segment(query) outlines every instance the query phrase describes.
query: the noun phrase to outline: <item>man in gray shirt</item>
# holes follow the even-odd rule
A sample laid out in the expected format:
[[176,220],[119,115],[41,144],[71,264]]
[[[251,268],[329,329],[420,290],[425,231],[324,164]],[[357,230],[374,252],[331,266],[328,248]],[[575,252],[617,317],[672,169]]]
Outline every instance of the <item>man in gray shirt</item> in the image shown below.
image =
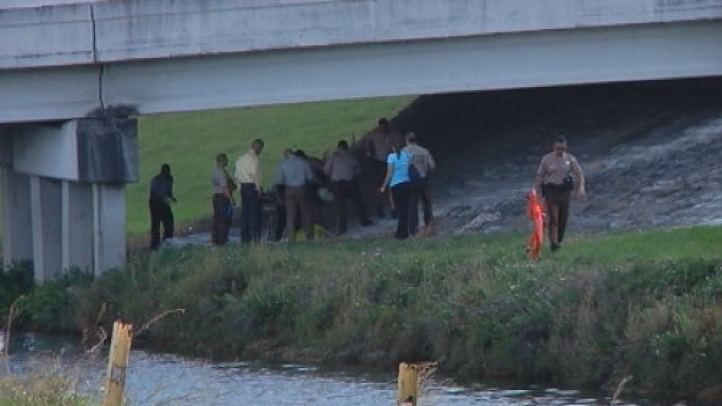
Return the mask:
[[213,213],[211,238],[211,242],[216,245],[224,245],[228,240],[228,233],[230,228],[233,208],[234,204],[232,194],[236,187],[226,169],[228,163],[228,159],[226,154],[221,153],[216,156],[216,165],[211,174],[212,199]]
[[286,234],[290,242],[295,240],[296,216],[299,210],[302,224],[307,240],[312,240],[314,236],[313,233],[312,214],[310,208],[310,203],[308,193],[307,184],[313,180],[313,174],[309,163],[302,158],[294,154],[292,154],[278,166],[277,184],[283,185],[284,193],[284,199],[286,210]]
[[433,232],[434,222],[432,204],[428,175],[432,171],[437,167],[432,156],[428,150],[418,144],[416,133],[410,132],[406,136],[406,140],[407,146],[403,149],[412,156],[411,163],[418,172],[418,179],[411,179],[411,185],[409,203],[410,212],[409,215],[409,233],[414,236],[417,232],[419,222],[418,217],[418,203],[420,199],[423,207],[424,222],[427,234]]

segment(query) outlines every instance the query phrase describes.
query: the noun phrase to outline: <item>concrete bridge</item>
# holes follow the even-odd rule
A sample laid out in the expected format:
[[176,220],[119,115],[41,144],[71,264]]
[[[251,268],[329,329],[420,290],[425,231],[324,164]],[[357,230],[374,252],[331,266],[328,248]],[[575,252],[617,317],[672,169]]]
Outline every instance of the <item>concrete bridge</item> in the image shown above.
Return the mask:
[[99,272],[125,262],[125,226],[124,183],[138,181],[135,115],[268,104],[381,96],[711,76],[722,76],[722,0],[173,0],[111,0],[80,3],[72,0],[4,0],[0,6],[0,157],[2,172],[4,262],[33,259],[38,281],[49,279],[72,265]]

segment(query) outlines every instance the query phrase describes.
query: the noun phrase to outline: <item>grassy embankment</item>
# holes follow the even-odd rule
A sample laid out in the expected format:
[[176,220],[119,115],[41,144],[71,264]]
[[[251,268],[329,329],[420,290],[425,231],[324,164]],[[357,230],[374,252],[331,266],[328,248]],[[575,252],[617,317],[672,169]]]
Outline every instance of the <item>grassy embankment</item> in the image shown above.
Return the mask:
[[271,185],[275,177],[275,170],[284,148],[301,148],[310,155],[319,156],[334,148],[340,138],[350,140],[353,134],[359,137],[374,126],[380,116],[391,117],[412,101],[413,97],[391,97],[353,100],[255,107],[239,109],[169,114],[141,117],[139,121],[139,164],[140,182],[127,186],[127,231],[132,236],[142,236],[148,232],[147,192],[149,181],[158,171],[161,163],[167,162],[171,164],[175,180],[175,193],[179,201],[174,208],[176,223],[182,226],[210,216],[211,208],[209,198],[209,177],[216,153],[225,152],[229,156],[231,172],[236,158],[247,151],[253,138],[263,138],[266,142],[262,163],[267,185]]
[[521,381],[548,382],[565,386],[595,388],[615,386],[625,376],[635,377],[628,386],[667,399],[691,398],[722,381],[722,228],[697,228],[622,234],[599,238],[571,240],[555,257],[546,252],[540,261],[531,262],[523,258],[524,235],[448,237],[399,242],[388,240],[352,240],[251,247],[193,248],[135,257],[124,271],[109,273],[94,281],[77,277],[36,288],[24,305],[24,324],[68,331],[93,326],[102,303],[108,304],[104,325],[119,317],[140,324],[169,309],[186,308],[186,313],[165,318],[136,340],[214,359],[239,357],[370,365],[391,368],[398,360],[439,360],[441,370],[454,377],[477,379],[505,378]]
[[147,203],[147,189],[150,178],[157,173],[162,162],[170,162],[175,178],[175,192],[179,201],[174,210],[176,221],[182,225],[210,216],[209,185],[209,174],[214,164],[215,154],[225,151],[229,156],[231,172],[236,158],[247,151],[253,138],[263,138],[267,143],[261,160],[266,184],[271,185],[275,178],[276,168],[284,148],[300,148],[314,156],[322,156],[324,152],[332,150],[339,139],[343,138],[350,141],[352,135],[360,136],[373,127],[380,116],[394,116],[399,110],[412,101],[412,97],[394,97],[357,100],[256,107],[244,109],[198,112],[142,117],[140,121],[140,183],[128,186],[128,232],[132,235],[141,235],[147,232],[148,224]]

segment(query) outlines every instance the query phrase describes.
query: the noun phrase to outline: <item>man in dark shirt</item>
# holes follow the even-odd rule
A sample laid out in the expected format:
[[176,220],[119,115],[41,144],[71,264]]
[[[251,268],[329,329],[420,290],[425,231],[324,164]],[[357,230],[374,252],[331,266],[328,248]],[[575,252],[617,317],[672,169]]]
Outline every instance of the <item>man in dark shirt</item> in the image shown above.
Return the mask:
[[330,179],[337,218],[337,235],[344,235],[347,231],[347,201],[350,200],[354,201],[360,224],[365,227],[372,224],[367,216],[359,183],[360,165],[358,161],[349,151],[349,145],[344,139],[338,142],[338,148],[331,157],[326,161],[324,169]]
[[163,223],[163,242],[173,237],[174,229],[174,220],[171,208],[169,203],[176,201],[172,191],[173,187],[173,180],[170,167],[166,162],[161,167],[160,173],[152,178],[150,185],[149,205],[151,220],[151,242],[150,246],[151,250],[156,250],[160,244],[160,224]]

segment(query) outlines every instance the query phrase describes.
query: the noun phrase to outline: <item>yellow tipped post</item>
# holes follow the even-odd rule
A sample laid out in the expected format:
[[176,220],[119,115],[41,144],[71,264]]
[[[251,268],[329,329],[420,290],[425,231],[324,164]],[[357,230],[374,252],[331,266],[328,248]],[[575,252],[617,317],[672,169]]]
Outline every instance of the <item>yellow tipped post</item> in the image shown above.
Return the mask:
[[399,366],[398,382],[397,401],[397,406],[416,406],[418,398],[419,374],[418,368],[414,364],[406,363],[400,363]]
[[132,336],[132,325],[117,321],[114,323],[105,388],[106,394],[104,406],[122,406],[124,394],[124,387],[130,351]]

